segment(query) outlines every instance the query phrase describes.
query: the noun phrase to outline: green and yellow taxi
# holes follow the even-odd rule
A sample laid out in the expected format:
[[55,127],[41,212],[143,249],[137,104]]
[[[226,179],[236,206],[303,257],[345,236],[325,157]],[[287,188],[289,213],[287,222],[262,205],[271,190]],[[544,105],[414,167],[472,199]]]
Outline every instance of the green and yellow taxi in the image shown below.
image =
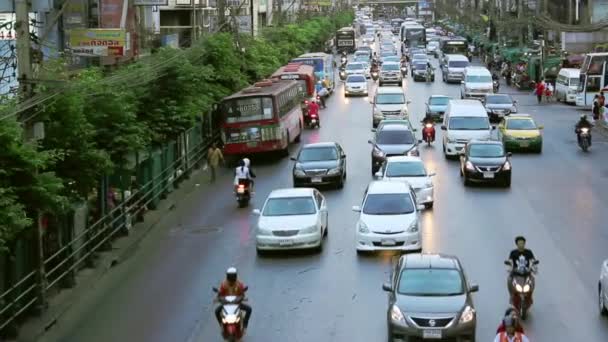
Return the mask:
[[498,127],[500,138],[503,142],[507,151],[531,151],[541,153],[542,151],[542,140],[543,140],[541,132],[544,126],[539,126],[529,114],[510,114],[502,119]]

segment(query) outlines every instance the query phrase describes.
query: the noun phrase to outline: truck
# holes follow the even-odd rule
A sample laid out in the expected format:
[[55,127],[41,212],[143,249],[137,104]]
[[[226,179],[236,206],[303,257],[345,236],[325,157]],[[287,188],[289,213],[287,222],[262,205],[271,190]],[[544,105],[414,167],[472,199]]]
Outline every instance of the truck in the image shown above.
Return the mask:
[[356,49],[356,39],[357,37],[355,28],[350,27],[343,27],[336,32],[335,43],[336,48],[338,52],[346,51],[348,53],[353,53]]

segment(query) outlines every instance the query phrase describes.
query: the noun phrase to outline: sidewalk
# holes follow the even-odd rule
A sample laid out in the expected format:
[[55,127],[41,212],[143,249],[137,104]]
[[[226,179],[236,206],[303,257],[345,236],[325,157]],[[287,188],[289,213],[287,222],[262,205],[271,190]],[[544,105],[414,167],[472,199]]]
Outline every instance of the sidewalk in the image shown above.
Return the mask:
[[119,264],[133,253],[143,239],[185,199],[194,191],[206,190],[209,185],[209,171],[205,167],[193,171],[188,179],[183,179],[178,188],[169,193],[165,199],[160,202],[157,209],[146,213],[144,221],[136,224],[130,231],[128,236],[121,237],[113,242],[111,250],[106,252],[99,252],[95,268],[85,268],[80,270],[76,276],[76,285],[70,289],[63,289],[48,299],[48,308],[40,317],[29,317],[19,330],[18,340],[9,340],[5,342],[32,342],[36,341],[56,324],[60,319],[66,313],[87,294],[95,289],[99,280],[111,271],[113,267]]

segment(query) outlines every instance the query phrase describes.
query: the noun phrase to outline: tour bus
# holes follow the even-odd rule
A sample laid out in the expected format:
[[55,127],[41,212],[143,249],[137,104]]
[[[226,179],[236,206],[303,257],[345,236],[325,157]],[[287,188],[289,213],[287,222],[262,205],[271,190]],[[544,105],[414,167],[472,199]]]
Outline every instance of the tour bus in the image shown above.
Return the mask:
[[265,80],[257,83],[223,99],[220,107],[222,118],[222,140],[224,144],[224,155],[238,155],[276,151],[280,151],[282,155],[288,155],[288,145],[292,142],[300,142],[303,124],[302,112],[300,103],[302,96],[298,82],[291,80]]
[[304,54],[290,61],[292,63],[303,63],[314,67],[315,75],[318,80],[328,79],[330,87],[330,92],[333,92],[335,84],[334,62],[333,55],[328,54],[319,52],[314,53],[310,53]]
[[408,48],[413,47],[417,47],[424,48],[426,44],[426,32],[424,26],[419,24],[405,21],[401,26],[400,39],[404,44]]
[[608,86],[608,69],[607,65],[608,57],[608,52],[602,52],[598,53],[590,53],[586,55],[580,70],[580,80],[578,86],[576,100],[576,106],[591,107],[595,95]]
[[446,55],[463,55],[470,59],[471,58],[470,53],[468,47],[468,42],[465,38],[461,37],[454,36],[452,37],[443,37],[440,41],[439,51],[438,55],[439,55],[440,64],[443,64]]
[[392,19],[391,22],[392,30],[393,34],[399,34],[400,32],[400,28],[403,23],[406,20],[399,18],[394,18],[396,19]]
[[335,43],[336,48],[338,52],[346,51],[348,53],[353,53],[356,49],[356,32],[354,28],[350,27],[343,27],[336,32]]
[[313,67],[302,63],[290,63],[280,68],[272,74],[271,79],[280,80],[293,80],[297,82],[299,86],[300,93],[304,95],[302,99],[302,108],[304,112],[307,108],[308,102],[316,98],[316,78]]

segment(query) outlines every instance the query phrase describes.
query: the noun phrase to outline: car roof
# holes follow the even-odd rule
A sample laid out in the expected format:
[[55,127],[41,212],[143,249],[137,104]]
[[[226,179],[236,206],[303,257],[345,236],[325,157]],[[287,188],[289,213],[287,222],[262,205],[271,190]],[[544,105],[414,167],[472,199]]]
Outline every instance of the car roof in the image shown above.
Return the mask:
[[307,144],[302,147],[302,149],[311,148],[331,147],[336,147],[338,143],[334,142],[319,142],[317,143],[313,143]]
[[449,101],[448,107],[449,115],[451,117],[487,117],[487,112],[483,105],[480,101],[472,99],[453,99]]
[[411,192],[409,183],[401,182],[384,181],[380,180],[381,181],[374,181],[370,182],[367,190],[367,194],[392,194],[409,193]]
[[386,161],[387,163],[396,162],[423,162],[421,158],[420,157],[410,156],[390,156],[392,157],[387,157]]
[[314,188],[285,188],[283,189],[277,189],[272,191],[268,196],[268,198],[282,198],[299,197],[314,196]]
[[455,256],[443,254],[421,253],[415,254],[408,254],[401,256],[400,261],[402,265],[402,268],[409,269],[426,269],[433,268],[450,269],[461,270],[460,265],[457,257]]
[[[393,86],[384,86],[382,87],[378,87],[377,90],[377,94],[393,94],[397,93],[404,94],[404,92],[402,88],[401,87]],[[389,63],[391,62],[386,62]]]
[[487,68],[479,66],[470,66],[464,69],[467,74],[480,75],[491,75],[490,71]]
[[459,54],[449,54],[445,56],[447,57],[445,58],[456,60],[463,60],[469,61],[469,60],[466,56]]
[[409,127],[406,125],[390,125],[392,124],[386,125],[385,123],[380,130],[377,130],[378,134],[379,132],[388,131],[410,131]]

